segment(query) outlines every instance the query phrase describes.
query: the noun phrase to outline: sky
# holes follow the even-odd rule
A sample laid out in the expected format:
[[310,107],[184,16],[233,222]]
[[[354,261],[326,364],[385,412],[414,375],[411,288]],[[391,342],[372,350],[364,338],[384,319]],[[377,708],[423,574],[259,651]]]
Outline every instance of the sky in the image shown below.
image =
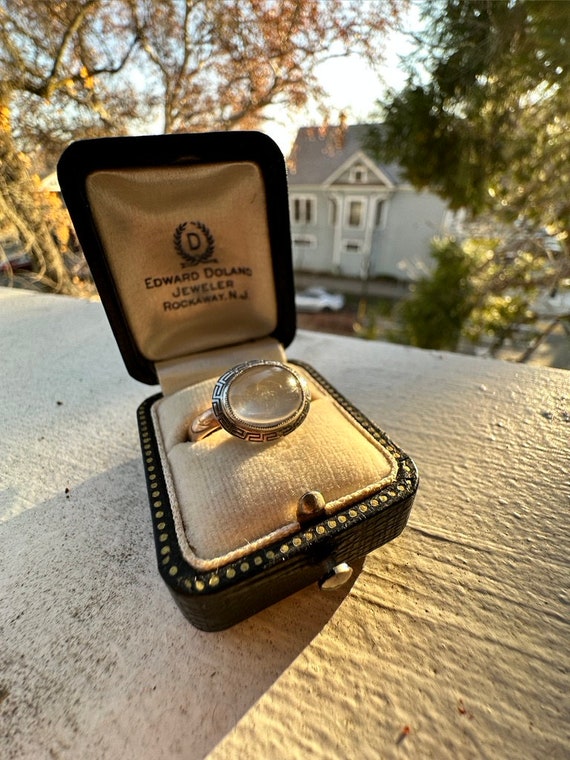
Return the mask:
[[[381,63],[374,68],[361,56],[355,55],[333,58],[323,62],[316,69],[322,87],[328,94],[324,104],[329,108],[331,124],[344,111],[349,125],[373,121],[377,101],[389,86],[398,90],[405,85],[406,77],[400,62],[400,56],[411,49],[411,42],[401,33],[392,31],[387,34]],[[273,105],[266,108],[266,115],[270,118],[259,128],[274,139],[285,156],[289,155],[297,132],[300,127],[323,125],[322,113],[315,102],[310,102],[301,111],[297,112]],[[410,6],[402,17],[402,22],[409,29],[418,29],[421,3],[416,0],[411,0]],[[162,132],[162,117],[158,117],[157,122],[151,125],[149,132],[153,134]]]
[[[399,57],[411,44],[399,33],[393,32],[388,36],[384,56],[384,62],[374,70],[362,57],[356,55],[333,59],[323,62],[318,68],[319,81],[328,94],[326,102],[331,114],[331,121],[343,111],[347,116],[348,125],[372,121],[377,99],[381,97],[387,86],[399,89],[405,85],[406,75],[401,66]],[[285,155],[289,155],[297,130],[301,127],[322,124],[322,118],[315,103],[310,103],[301,113],[293,113],[275,107],[271,112],[273,121],[267,121],[261,129],[275,140]]]

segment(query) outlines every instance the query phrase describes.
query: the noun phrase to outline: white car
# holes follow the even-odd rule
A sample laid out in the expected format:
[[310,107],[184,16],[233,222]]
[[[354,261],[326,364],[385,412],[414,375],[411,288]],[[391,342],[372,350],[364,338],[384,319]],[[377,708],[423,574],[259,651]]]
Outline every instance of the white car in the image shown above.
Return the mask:
[[345,302],[345,297],[341,294],[332,294],[321,287],[311,287],[296,294],[295,299],[297,311],[314,313],[328,310],[336,312],[341,310],[344,306]]

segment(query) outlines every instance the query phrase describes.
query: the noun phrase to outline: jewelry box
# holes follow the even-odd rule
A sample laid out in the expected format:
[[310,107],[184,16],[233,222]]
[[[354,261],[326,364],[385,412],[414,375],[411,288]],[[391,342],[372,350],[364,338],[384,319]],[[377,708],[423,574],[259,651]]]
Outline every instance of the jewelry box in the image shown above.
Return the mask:
[[[161,387],[137,411],[159,572],[185,616],[197,628],[212,631],[224,629],[310,584],[334,588],[350,576],[351,566],[373,550],[398,536],[406,525],[419,480],[413,461],[309,364],[291,361],[284,351],[295,335],[296,323],[285,159],[272,140],[258,132],[224,132],[204,134],[105,138],[75,142],[66,149],[57,167],[61,189],[129,374],[141,382]],[[245,430],[224,423],[215,413],[221,387],[258,420]],[[306,390],[305,406],[293,425],[288,424],[289,407],[282,388],[291,381]],[[265,405],[270,402],[286,406],[284,422],[275,422]],[[280,384],[263,393],[258,383],[268,374],[275,373]],[[202,419],[208,420],[204,433],[195,434]],[[255,379],[242,369],[254,366]],[[269,425],[272,434],[257,435]]]

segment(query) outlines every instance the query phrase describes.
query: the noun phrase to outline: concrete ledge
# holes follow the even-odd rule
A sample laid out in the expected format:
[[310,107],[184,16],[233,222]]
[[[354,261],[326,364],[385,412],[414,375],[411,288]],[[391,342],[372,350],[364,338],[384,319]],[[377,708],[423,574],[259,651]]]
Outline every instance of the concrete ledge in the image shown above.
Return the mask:
[[189,626],[175,606],[157,573],[134,411],[153,390],[128,378],[100,303],[0,289],[2,380],[2,468],[0,474],[0,664],[0,755],[4,758],[204,758],[266,757],[359,758],[423,757],[454,758],[567,757],[569,750],[567,699],[569,508],[568,453],[570,418],[568,373],[301,331],[287,354],[309,361],[416,459],[422,480],[410,524],[400,539],[368,556],[352,588],[327,596],[311,588],[222,634],[205,634]]

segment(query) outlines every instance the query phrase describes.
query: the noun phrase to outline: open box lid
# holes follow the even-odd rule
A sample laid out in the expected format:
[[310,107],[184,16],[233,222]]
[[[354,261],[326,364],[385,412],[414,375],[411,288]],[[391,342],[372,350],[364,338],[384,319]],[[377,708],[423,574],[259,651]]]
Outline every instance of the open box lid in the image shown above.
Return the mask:
[[57,164],[61,190],[129,373],[138,380],[150,384],[158,383],[156,365],[201,353],[271,337],[286,347],[293,339],[296,326],[286,173],[283,155],[272,139],[258,132],[221,132],[154,136],[104,138],[79,141],[68,147]]

